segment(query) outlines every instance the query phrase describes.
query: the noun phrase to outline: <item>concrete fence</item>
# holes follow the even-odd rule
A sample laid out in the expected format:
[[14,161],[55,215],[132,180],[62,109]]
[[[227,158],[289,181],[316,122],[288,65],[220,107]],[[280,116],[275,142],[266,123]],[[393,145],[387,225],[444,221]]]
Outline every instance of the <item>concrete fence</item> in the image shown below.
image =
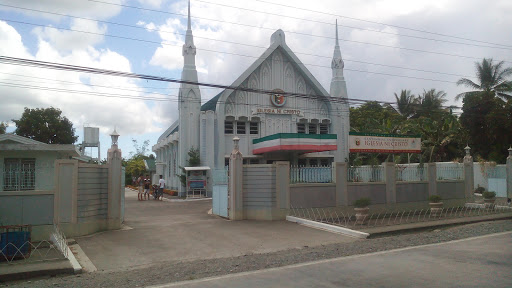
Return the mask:
[[[473,167],[473,162],[461,164],[457,167],[451,167],[439,169],[435,162],[427,164],[414,176],[398,176],[400,169],[393,163],[384,163],[382,167],[382,176],[376,177],[377,181],[369,182],[352,182],[348,181],[352,174],[348,173],[349,168],[347,163],[333,163],[332,183],[290,183],[290,167],[289,162],[277,162],[273,164],[257,165],[243,165],[232,162],[230,166],[230,183],[235,179],[239,182],[239,186],[230,185],[231,204],[229,213],[229,217],[234,220],[232,206],[238,211],[238,220],[245,219],[274,220],[283,219],[290,208],[319,208],[334,207],[341,210],[352,211],[354,201],[361,198],[370,198],[372,203],[372,211],[389,211],[399,209],[428,209],[429,195],[438,195],[442,197],[445,208],[458,207],[473,201],[474,190]],[[418,177],[418,180],[412,179],[404,182],[404,177]],[[238,210],[234,205],[239,200]],[[512,176],[508,175],[509,181],[512,181]]]
[[119,229],[122,221],[122,205],[124,197],[124,187],[121,183],[121,159],[119,153],[118,157],[110,158],[107,165],[84,164],[76,160],[55,160],[53,167],[53,172],[47,175],[53,179],[45,182],[44,190],[8,191],[0,191],[0,225],[32,225],[32,239],[37,240],[47,235],[53,228],[54,223],[59,225],[67,237],[79,236],[110,229]]

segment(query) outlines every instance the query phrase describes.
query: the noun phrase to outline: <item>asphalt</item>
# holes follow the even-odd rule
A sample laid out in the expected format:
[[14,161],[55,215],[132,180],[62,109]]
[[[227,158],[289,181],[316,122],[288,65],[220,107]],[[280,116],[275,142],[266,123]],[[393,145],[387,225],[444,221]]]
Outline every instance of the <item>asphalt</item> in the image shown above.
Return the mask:
[[354,238],[306,227],[285,221],[231,221],[207,213],[211,208],[211,200],[187,201],[166,200],[162,201],[152,200],[138,201],[136,192],[126,188],[125,207],[125,228],[117,231],[107,231],[75,239],[83,251],[98,270],[111,271],[140,268],[166,261],[179,261],[220,258],[260,253],[265,253],[300,247],[336,243],[358,241]]
[[154,286],[152,288],[179,287],[248,287],[381,287],[508,287],[512,287],[512,232],[506,232],[438,244],[433,244],[362,255],[334,259],[246,273],[234,274],[213,278]]

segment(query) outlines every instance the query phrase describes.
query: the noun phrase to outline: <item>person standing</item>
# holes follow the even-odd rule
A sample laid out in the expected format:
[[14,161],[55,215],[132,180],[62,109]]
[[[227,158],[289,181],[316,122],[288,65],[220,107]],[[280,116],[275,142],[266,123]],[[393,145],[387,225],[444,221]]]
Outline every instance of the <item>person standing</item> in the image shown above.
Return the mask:
[[159,187],[158,192],[157,199],[160,198],[160,200],[163,200],[163,190],[165,187],[165,180],[164,180],[162,175],[160,175],[159,178],[160,178],[159,181]]
[[140,174],[137,180],[138,190],[138,200],[141,201],[143,200],[143,195],[144,181],[143,176],[144,175]]
[[150,194],[149,195],[150,187],[150,180],[149,175],[146,175],[144,179],[144,199],[145,201],[147,196],[147,200],[149,200]]

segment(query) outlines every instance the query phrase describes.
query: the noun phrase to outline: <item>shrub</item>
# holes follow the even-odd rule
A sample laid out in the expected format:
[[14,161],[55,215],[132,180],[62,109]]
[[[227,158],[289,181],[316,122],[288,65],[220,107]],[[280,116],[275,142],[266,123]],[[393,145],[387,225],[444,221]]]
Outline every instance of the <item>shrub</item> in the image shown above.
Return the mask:
[[495,198],[496,194],[495,192],[491,191],[486,191],[482,193],[482,195],[484,198],[485,199],[491,199]]
[[481,193],[485,192],[485,188],[483,187],[478,186],[475,190],[474,192],[479,194],[483,194]]
[[368,207],[371,203],[371,199],[367,198],[361,198],[354,201],[353,205],[357,208],[363,208]]
[[442,198],[441,196],[437,195],[430,195],[432,196],[428,196],[430,197],[428,198],[431,203],[437,203],[441,202]]

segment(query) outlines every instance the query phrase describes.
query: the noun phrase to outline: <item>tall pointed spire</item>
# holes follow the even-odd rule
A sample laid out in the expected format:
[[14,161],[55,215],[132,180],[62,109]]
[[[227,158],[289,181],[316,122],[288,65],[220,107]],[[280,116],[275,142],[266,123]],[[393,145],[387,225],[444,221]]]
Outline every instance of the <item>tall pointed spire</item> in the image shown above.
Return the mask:
[[338,34],[338,29],[337,18],[336,20],[336,38],[335,42],[336,40],[335,45],[337,47],[339,47]]
[[[339,43],[338,36],[338,30],[337,19],[336,22],[336,27],[335,29],[336,33],[335,46],[331,67],[333,70],[333,78],[335,74],[343,76],[343,73],[344,63],[342,59]],[[335,70],[341,70],[339,71],[334,72],[336,71]],[[338,72],[342,71],[341,72],[341,73]]]
[[191,30],[191,19],[190,14],[191,16],[190,9],[190,0],[188,2],[188,23],[187,30]]

